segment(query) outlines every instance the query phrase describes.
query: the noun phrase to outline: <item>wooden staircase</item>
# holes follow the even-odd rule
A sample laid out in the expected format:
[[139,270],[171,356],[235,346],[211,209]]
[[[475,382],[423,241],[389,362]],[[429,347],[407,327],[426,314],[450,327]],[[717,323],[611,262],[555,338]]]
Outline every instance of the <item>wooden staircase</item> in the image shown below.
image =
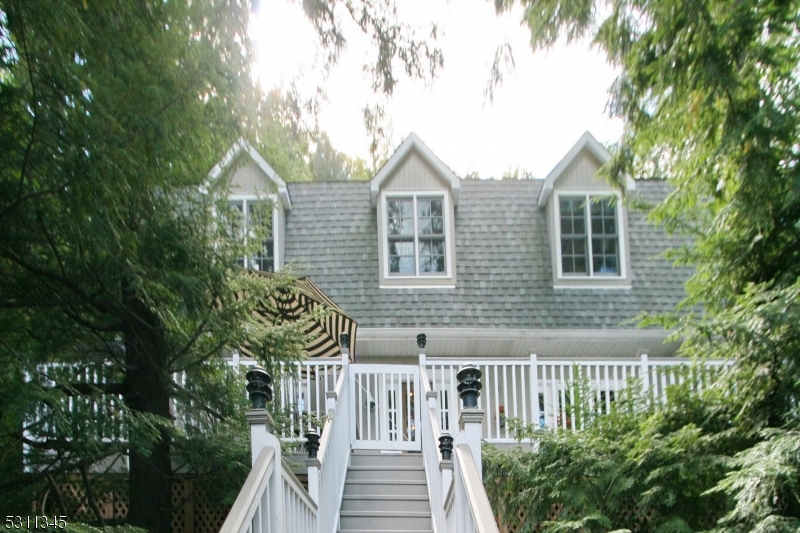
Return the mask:
[[346,478],[340,513],[340,533],[433,533],[431,509],[422,456],[420,453],[385,453],[361,450],[352,452]]

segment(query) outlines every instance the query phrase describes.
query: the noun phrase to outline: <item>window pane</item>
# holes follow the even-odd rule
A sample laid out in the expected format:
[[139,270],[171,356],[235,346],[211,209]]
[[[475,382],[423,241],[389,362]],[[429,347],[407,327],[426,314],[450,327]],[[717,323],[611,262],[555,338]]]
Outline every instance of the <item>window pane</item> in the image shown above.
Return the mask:
[[254,257],[249,260],[249,263],[252,269],[262,271],[271,272],[275,272],[274,263],[274,238],[269,238],[264,241],[262,249]]
[[228,204],[232,210],[229,233],[229,237],[235,239],[242,238],[244,235],[244,209],[242,201],[233,201]]
[[444,272],[445,257],[444,252],[445,247],[444,243],[444,239],[426,239],[420,241],[420,272]]
[[420,259],[420,271],[423,272],[430,272],[431,270],[431,257],[429,256],[421,256]]
[[573,220],[573,227],[575,235],[585,235],[586,231],[585,226],[585,219],[582,212],[580,216],[576,216]]
[[413,274],[415,273],[414,264],[414,257],[401,257],[400,260],[400,273],[406,273]]
[[388,213],[387,222],[389,235],[400,235],[409,236],[413,235],[413,207],[411,199],[392,199],[387,201],[387,209]]
[[419,232],[423,235],[432,233],[431,220],[424,218],[420,218],[419,223]]
[[430,217],[431,215],[430,200],[420,200],[418,204],[419,217]]
[[575,257],[575,272],[578,273],[585,273],[587,272],[586,265],[586,258],[582,256],[578,257]]
[[418,227],[419,235],[442,235],[443,231],[442,200],[438,199],[418,199]]
[[414,262],[414,243],[410,240],[394,240],[389,242],[389,267],[390,273],[415,273]]

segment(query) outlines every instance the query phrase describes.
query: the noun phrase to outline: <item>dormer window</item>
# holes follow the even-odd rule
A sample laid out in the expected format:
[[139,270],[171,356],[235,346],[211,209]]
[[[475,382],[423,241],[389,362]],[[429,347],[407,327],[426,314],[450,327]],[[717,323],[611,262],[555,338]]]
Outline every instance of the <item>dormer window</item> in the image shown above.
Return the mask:
[[447,240],[445,230],[444,196],[419,196],[413,195],[408,197],[386,197],[388,267],[390,276],[405,275],[418,276],[446,274]]
[[615,198],[608,195],[579,195],[565,194],[558,196],[560,243],[560,263],[562,276],[620,276],[620,259],[619,226]]
[[238,260],[239,265],[252,270],[275,272],[275,241],[273,229],[275,227],[273,203],[270,199],[251,198],[230,198],[228,204],[239,216],[233,221],[232,235],[243,240],[245,244],[249,244],[253,239],[259,239],[262,245],[253,257],[243,257]]
[[281,270],[284,265],[284,241],[286,216],[292,209],[291,199],[285,182],[254,147],[245,140],[239,139],[216,166],[209,172],[208,187],[222,189],[227,197],[228,205],[231,209],[231,221],[230,236],[246,243],[253,243],[255,238],[260,245],[252,257],[243,257],[238,260],[239,265],[254,270],[273,272]]
[[380,288],[452,288],[456,286],[455,214],[460,188],[460,179],[412,132],[370,182],[370,200],[376,211],[379,256],[378,261]]
[[[599,177],[598,170],[612,158],[602,145],[587,132],[581,138],[551,172],[544,181],[538,200],[539,207],[546,209],[547,214],[554,289],[630,289],[632,280],[630,265],[630,248],[627,235],[627,215],[621,201],[622,193]],[[628,177],[625,181],[625,191],[635,190],[635,182]]]

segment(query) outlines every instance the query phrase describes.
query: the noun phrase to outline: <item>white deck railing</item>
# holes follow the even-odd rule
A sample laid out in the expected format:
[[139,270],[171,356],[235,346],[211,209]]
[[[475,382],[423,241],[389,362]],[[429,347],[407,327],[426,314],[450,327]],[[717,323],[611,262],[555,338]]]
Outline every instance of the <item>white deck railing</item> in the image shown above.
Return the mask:
[[[285,463],[281,461],[280,467],[276,468],[279,460],[273,447],[263,447],[219,533],[283,533],[289,531],[300,533],[317,533],[317,506]],[[282,500],[276,500],[271,492],[274,485],[271,478],[276,475],[281,477],[281,485],[283,489]]]
[[219,533],[271,533],[271,516],[269,487],[270,479],[275,469],[275,449],[264,447],[259,455]]
[[[303,435],[315,427],[320,418],[326,414],[326,395],[335,388],[342,370],[342,359],[327,358],[303,360],[289,363],[280,363],[280,370],[273,387],[274,395],[274,405],[288,418],[287,423],[282,429],[279,435],[283,440],[304,440]],[[235,357],[228,361],[229,365],[237,369],[239,365],[250,367],[257,364],[255,360]]]
[[497,524],[485,491],[482,479],[479,473],[470,447],[466,444],[457,444],[454,448],[454,476],[453,487],[454,499],[457,506],[462,502],[466,512],[451,514],[451,521],[455,516],[460,515],[462,521],[456,529],[448,527],[449,531],[484,533],[499,533]]
[[728,364],[724,361],[707,361],[693,367],[690,360],[679,358],[648,358],[645,354],[635,359],[585,359],[541,358],[533,355],[524,359],[471,360],[426,359],[427,374],[433,390],[438,392],[437,401],[440,428],[444,431],[454,433],[460,411],[458,398],[456,373],[463,364],[470,363],[482,370],[483,387],[477,406],[486,411],[483,427],[483,438],[489,442],[512,442],[515,438],[506,426],[507,418],[517,418],[525,424],[553,430],[557,428],[579,430],[585,423],[585,413],[608,413],[623,391],[633,383],[640,383],[650,401],[664,402],[668,387],[688,381],[697,389],[707,386],[716,374]]
[[284,517],[286,526],[283,530],[298,533],[318,533],[317,525],[318,515],[318,505],[312,499],[301,483],[284,462],[282,470]]
[[320,462],[319,485],[320,504],[319,511],[319,533],[334,533],[338,530],[340,504],[341,504],[350,452],[350,422],[349,418],[350,410],[349,372],[340,372],[333,399],[335,406],[332,412],[332,418],[327,420],[323,429],[318,456]]

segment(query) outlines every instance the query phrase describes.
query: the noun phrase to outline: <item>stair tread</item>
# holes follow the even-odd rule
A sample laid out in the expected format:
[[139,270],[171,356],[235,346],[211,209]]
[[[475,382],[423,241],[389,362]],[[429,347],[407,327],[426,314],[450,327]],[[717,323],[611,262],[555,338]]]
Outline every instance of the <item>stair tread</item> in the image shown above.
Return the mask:
[[424,471],[426,467],[422,466],[393,466],[373,465],[368,466],[349,466],[347,470],[350,471]]
[[428,501],[429,499],[427,495],[383,495],[370,494],[366,495],[343,495],[342,498],[349,500],[387,500],[392,501],[396,500],[407,501]]
[[368,531],[370,533],[433,533],[433,529],[422,529],[390,530],[381,530],[371,529],[367,530],[353,529],[341,529],[336,532],[339,533],[364,533]]
[[383,511],[361,510],[351,510],[347,511],[340,511],[340,516],[345,517],[386,517],[409,518],[427,518],[431,517],[431,512],[419,511]]
[[382,479],[378,480],[370,479],[345,479],[346,484],[361,484],[384,485],[410,484],[413,485],[426,485],[428,481],[424,480],[417,480],[413,479],[405,480],[397,479],[399,480],[388,480]]

